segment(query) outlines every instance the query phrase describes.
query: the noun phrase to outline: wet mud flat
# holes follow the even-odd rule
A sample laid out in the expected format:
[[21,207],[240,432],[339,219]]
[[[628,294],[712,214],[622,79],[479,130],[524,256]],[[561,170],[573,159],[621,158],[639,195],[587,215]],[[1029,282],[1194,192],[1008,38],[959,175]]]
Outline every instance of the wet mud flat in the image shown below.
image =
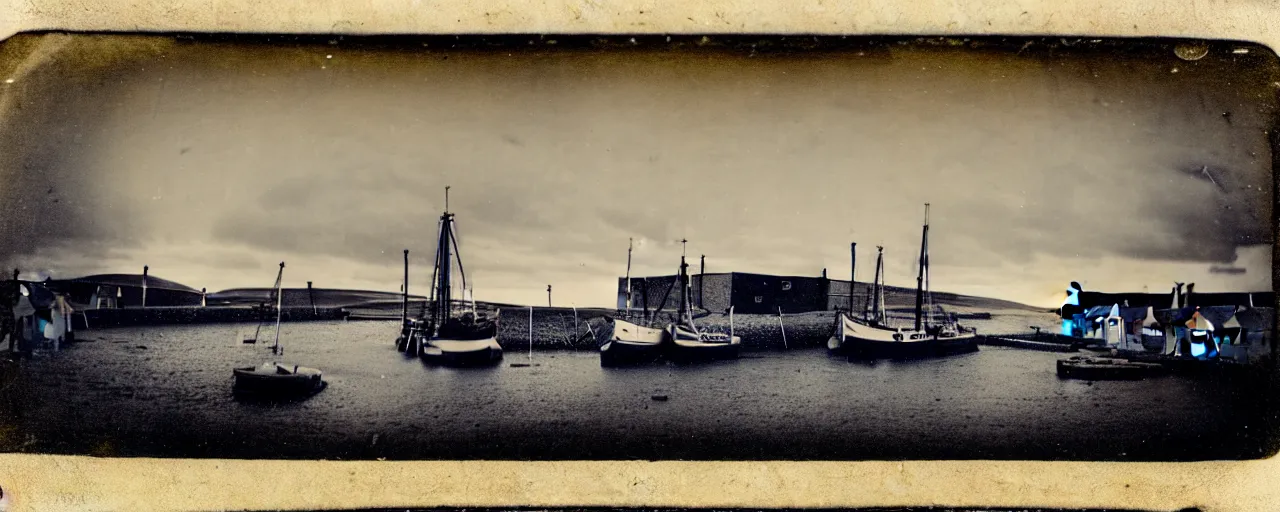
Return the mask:
[[293,403],[240,402],[231,395],[231,369],[272,359],[268,348],[240,343],[241,324],[87,330],[82,337],[95,340],[22,362],[21,375],[1,396],[0,449],[7,451],[125,456],[314,459],[790,459],[813,460],[910,459],[1157,460],[1245,459],[1267,456],[1272,448],[1272,387],[1256,379],[1168,377],[1132,382],[1091,382],[1056,378],[1054,362],[1062,355],[998,347],[944,359],[866,364],[828,357],[823,349],[750,350],[739,360],[697,365],[660,364],[633,368],[601,368],[595,352],[509,349],[504,364],[492,368],[454,369],[427,366],[394,350],[397,322],[324,322],[284,325],[280,336],[286,352],[279,360],[323,369],[330,386],[318,395]]

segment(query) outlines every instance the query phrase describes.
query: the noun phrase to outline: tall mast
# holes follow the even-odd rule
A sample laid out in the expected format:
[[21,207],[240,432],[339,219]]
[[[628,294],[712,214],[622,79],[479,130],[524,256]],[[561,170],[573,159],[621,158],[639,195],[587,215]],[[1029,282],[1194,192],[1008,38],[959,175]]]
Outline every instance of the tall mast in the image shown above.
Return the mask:
[[680,316],[688,315],[688,325],[692,328],[692,316],[689,308],[688,291],[689,283],[688,278],[685,248],[687,247],[687,239],[682,239],[682,253],[680,265],[679,282],[681,288],[680,301]]
[[882,285],[883,267],[883,246],[877,246],[877,257],[876,268],[871,291],[867,298],[866,306],[864,316],[871,320],[879,322],[884,320],[884,301]]
[[929,204],[925,203],[925,220],[922,231],[922,239],[920,257],[919,263],[920,267],[917,279],[916,310],[915,313],[915,330],[921,330],[922,326],[923,299],[926,292],[926,281],[928,264],[927,249],[929,222]]
[[854,294],[856,279],[856,243],[851,243],[851,276],[848,301],[849,313],[852,317],[854,309]]
[[446,204],[445,210],[441,217],[441,223],[440,236],[438,244],[438,278],[436,296],[437,320],[442,323],[449,316],[451,300],[451,265],[452,259],[450,254],[451,246],[451,235],[453,215],[448,211],[448,192],[450,187],[446,186],[445,190]]
[[876,296],[875,309],[875,318],[881,322],[887,322],[887,314],[885,306],[884,279],[883,256],[883,246],[878,246],[876,285],[875,298]]
[[633,238],[629,238],[629,242],[626,275],[625,279],[626,281],[626,295],[625,299],[626,301],[625,305],[627,313],[629,314],[632,307],[632,287],[630,279],[630,275],[633,246]]
[[275,334],[275,340],[273,346],[273,353],[279,353],[279,336],[282,314],[282,274],[285,267],[285,263],[281,261],[276,285],[277,303],[277,316]]

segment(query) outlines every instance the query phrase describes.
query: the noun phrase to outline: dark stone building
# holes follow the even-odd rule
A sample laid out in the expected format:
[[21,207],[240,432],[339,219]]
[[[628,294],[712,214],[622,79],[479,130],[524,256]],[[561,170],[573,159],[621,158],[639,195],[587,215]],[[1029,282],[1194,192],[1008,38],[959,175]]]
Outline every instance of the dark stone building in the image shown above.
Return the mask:
[[[828,310],[831,281],[821,277],[799,276],[780,276],[732,272],[695,275],[690,275],[690,301],[695,308],[716,312],[726,312],[731,306],[736,313],[751,314],[774,313],[796,313]],[[680,299],[676,275],[631,278],[631,309],[670,310],[678,308]],[[626,278],[619,278],[618,309],[625,309],[628,286]]]

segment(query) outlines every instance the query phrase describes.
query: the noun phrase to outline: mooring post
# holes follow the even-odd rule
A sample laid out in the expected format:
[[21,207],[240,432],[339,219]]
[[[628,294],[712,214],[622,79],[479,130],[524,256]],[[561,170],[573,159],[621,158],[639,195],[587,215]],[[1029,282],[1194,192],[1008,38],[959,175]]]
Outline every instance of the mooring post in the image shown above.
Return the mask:
[[781,307],[778,308],[779,321],[782,337],[784,344],[784,349],[789,349],[789,347],[786,339],[785,328],[783,321],[783,315]]
[[149,266],[145,265],[144,266],[142,277],[141,300],[141,307],[146,309],[146,301],[148,286],[148,280]]
[[529,308],[529,320],[528,343],[528,358],[530,362],[532,358],[533,334],[533,308],[531,305]]

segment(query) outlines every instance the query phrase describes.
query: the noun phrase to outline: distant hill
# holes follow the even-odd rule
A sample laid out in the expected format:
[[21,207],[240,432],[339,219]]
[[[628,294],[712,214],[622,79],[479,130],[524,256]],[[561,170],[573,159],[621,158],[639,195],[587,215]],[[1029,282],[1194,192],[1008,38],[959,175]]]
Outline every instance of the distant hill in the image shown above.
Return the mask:
[[[948,309],[956,308],[977,311],[1012,310],[1043,312],[1045,308],[1000,299],[933,291],[931,295],[934,303]],[[891,309],[914,308],[916,297],[916,288],[884,286],[886,307]],[[869,283],[857,282],[854,291],[855,310],[864,307],[872,290],[872,285]],[[840,285],[838,289],[833,289],[833,293],[847,293],[848,281],[837,283],[833,282],[833,288]],[[847,298],[841,297],[831,297],[832,304],[845,307]]]

